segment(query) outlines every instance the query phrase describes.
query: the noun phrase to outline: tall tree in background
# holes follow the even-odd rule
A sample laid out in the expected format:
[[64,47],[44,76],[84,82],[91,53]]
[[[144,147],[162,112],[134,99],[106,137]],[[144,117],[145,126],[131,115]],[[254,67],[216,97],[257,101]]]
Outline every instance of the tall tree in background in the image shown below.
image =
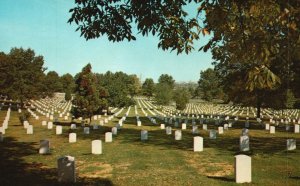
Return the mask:
[[175,89],[174,93],[173,98],[176,104],[176,109],[180,110],[184,110],[186,107],[187,103],[188,103],[191,96],[188,89],[183,87],[181,88],[179,88]]
[[108,95],[107,99],[110,106],[118,107],[122,107],[127,106],[134,104],[134,100],[130,98],[130,96],[134,96],[137,91],[136,81],[130,76],[125,73],[121,72],[119,72],[113,73],[109,71],[104,74],[96,74],[97,79],[98,83],[97,84],[102,87],[106,89],[108,93]]
[[7,55],[3,53],[0,54],[0,68],[1,72],[0,79],[1,77],[0,86],[0,90],[1,94],[4,94],[13,99],[21,102],[21,106],[29,99],[42,97],[44,95],[43,88],[44,71],[47,70],[43,67],[44,63],[44,60],[42,56],[36,56],[34,51],[30,49],[16,48],[12,48],[10,52]]
[[155,86],[154,82],[152,78],[146,78],[142,86],[143,95],[147,96],[148,98],[152,97],[155,90]]
[[166,105],[170,104],[171,100],[172,102],[173,96],[173,90],[168,84],[164,83],[158,83],[155,88],[155,97],[156,103],[162,105]]
[[175,81],[172,76],[171,76],[167,74],[163,74],[159,77],[158,82],[155,88],[155,98],[157,103],[162,105],[166,105],[170,104],[171,101],[173,97],[173,90],[175,85]]
[[222,90],[220,82],[220,80],[217,75],[217,74],[213,69],[209,68],[207,70],[203,71],[200,72],[200,78],[198,82],[198,86],[201,90],[203,93],[203,99],[210,101],[213,99],[220,98],[221,94],[222,94]]
[[165,84],[169,86],[171,87],[169,88],[173,89],[175,86],[175,81],[171,75],[165,74],[163,74],[159,77],[158,82],[160,84]]
[[129,93],[131,97],[132,98],[140,93],[141,89],[141,83],[138,77],[136,76],[138,75],[133,74],[135,75],[129,75],[128,80],[128,87]]
[[101,109],[107,108],[107,103],[100,96],[99,90],[97,89],[96,82],[96,78],[94,74],[92,72],[92,68],[90,64],[87,64],[82,70],[79,74],[77,80],[76,78],[75,87],[75,97],[73,101],[74,106],[72,112],[72,113],[76,118],[78,117],[82,117],[86,119],[88,118],[91,123],[91,118],[94,114],[99,113]]
[[57,72],[53,71],[49,71],[46,76],[44,81],[44,85],[49,96],[50,94],[50,96],[55,92],[62,92],[63,90],[63,86],[60,78]]
[[62,85],[62,91],[65,92],[65,98],[67,101],[71,100],[72,96],[71,94],[74,92],[75,84],[75,82],[73,76],[71,74],[67,73],[68,74],[65,74],[60,77],[60,81]]

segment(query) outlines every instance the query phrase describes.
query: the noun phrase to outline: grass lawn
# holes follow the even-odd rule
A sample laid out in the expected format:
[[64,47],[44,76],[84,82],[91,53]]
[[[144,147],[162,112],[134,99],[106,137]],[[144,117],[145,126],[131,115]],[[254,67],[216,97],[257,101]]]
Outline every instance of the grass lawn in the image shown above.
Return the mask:
[[[123,110],[119,117],[115,118],[107,125],[102,127],[98,130],[91,129],[89,135],[84,135],[82,126],[74,130],[77,134],[77,143],[68,144],[68,135],[71,131],[69,122],[60,122],[63,127],[63,135],[55,135],[55,125],[51,131],[41,124],[44,117],[39,120],[32,119],[28,122],[34,126],[34,135],[28,135],[18,119],[19,113],[12,111],[9,127],[6,131],[4,142],[0,143],[0,185],[57,185],[57,158],[66,155],[74,156],[76,163],[77,185],[206,185],[236,185],[234,178],[234,156],[239,154],[239,137],[244,122],[237,123],[222,135],[218,135],[217,140],[209,140],[208,131],[203,131],[200,124],[200,136],[204,137],[204,152],[193,152],[193,136],[190,125],[183,132],[183,139],[179,141],[174,141],[174,127],[172,135],[166,136],[165,130],[161,130],[159,125],[155,126],[151,124],[148,118],[141,116],[142,126],[137,128],[133,107],[118,135],[113,137],[113,143],[104,143],[104,133],[111,130],[128,109]],[[283,127],[276,127],[276,134],[270,134],[261,127],[256,125],[250,127],[250,145],[251,151],[246,153],[252,157],[252,183],[247,185],[300,185],[300,150],[286,152],[286,139],[295,137],[300,144],[300,135],[285,131]],[[38,155],[39,142],[42,138],[50,140],[51,155]],[[101,139],[103,143],[103,155],[91,155],[91,140]],[[140,142],[140,133],[141,129],[148,130],[149,140],[145,142]],[[0,111],[0,121],[4,120],[6,111]],[[215,125],[209,124],[208,129],[217,129]],[[139,114],[143,112],[138,108]]]

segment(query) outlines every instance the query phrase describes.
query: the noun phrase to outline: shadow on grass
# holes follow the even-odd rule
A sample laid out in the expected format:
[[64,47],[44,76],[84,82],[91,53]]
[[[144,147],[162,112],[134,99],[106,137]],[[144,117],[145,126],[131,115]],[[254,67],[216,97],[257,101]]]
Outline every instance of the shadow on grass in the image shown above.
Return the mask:
[[290,176],[289,178],[293,179],[300,180],[300,176]]
[[209,178],[223,181],[230,182],[235,182],[235,179],[233,178],[224,177],[212,176],[207,176],[207,178]]
[[89,178],[79,177],[76,183],[74,184],[59,183],[57,180],[57,172],[56,168],[50,168],[46,166],[41,163],[34,162],[30,163],[24,161],[23,158],[30,155],[38,153],[38,149],[34,147],[37,143],[29,142],[19,142],[14,138],[9,137],[5,137],[5,141],[0,144],[0,176],[0,181],[1,185],[5,186],[16,185],[114,185],[111,181],[107,179],[95,178]]

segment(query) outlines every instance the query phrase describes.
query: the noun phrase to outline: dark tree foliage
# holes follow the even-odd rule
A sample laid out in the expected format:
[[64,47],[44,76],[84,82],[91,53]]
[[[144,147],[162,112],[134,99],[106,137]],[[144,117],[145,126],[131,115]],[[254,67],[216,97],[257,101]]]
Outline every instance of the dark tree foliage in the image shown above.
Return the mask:
[[198,82],[198,86],[202,93],[203,93],[203,97],[202,98],[208,101],[212,101],[214,99],[218,99],[222,98],[223,92],[221,84],[221,79],[218,77],[217,72],[210,68],[206,69],[208,70],[202,71],[200,73],[200,78]]
[[91,117],[95,114],[96,114],[100,113],[103,109],[107,109],[108,107],[107,101],[106,99],[106,95],[103,95],[103,91],[99,89],[96,84],[96,77],[94,73],[92,73],[92,68],[90,64],[87,64],[82,70],[79,74],[77,80],[76,78],[75,86],[75,97],[73,101],[74,106],[72,110],[72,114],[77,118],[78,117],[82,117],[91,121]]
[[75,81],[72,75],[68,73],[66,74],[65,74],[60,77],[60,81],[62,85],[62,91],[66,93],[68,92],[73,93],[74,91],[75,85]]
[[173,98],[173,90],[168,84],[164,83],[158,83],[155,88],[155,99],[157,104],[164,105],[169,105]]
[[104,74],[97,74],[96,76],[98,81],[98,85],[104,87],[107,91],[109,96],[108,97],[108,102],[110,106],[118,107],[122,107],[127,106],[134,104],[134,100],[130,97],[136,95],[140,88],[139,89],[140,85],[136,82],[140,82],[136,76],[128,75],[126,73],[120,72],[113,73],[109,71]]
[[51,95],[55,92],[62,92],[63,90],[63,86],[60,78],[57,72],[53,71],[49,71],[46,76],[44,81],[44,85],[46,88],[47,93],[50,95]]
[[162,84],[166,84],[171,87],[172,90],[175,86],[175,81],[171,75],[165,74],[163,74],[159,77],[158,82],[158,83]]
[[34,51],[30,49],[16,48],[12,48],[8,54],[0,53],[0,71],[1,69],[0,78],[0,93],[8,96],[9,98],[20,101],[22,106],[28,100],[34,98],[39,98],[45,95],[43,82],[44,76],[44,71],[47,70],[43,67],[44,63],[44,60],[42,56],[36,56]]
[[87,40],[97,38],[106,35],[110,41],[117,42],[125,40],[136,40],[135,34],[132,27],[133,23],[136,25],[138,32],[144,35],[152,34],[153,35],[158,35],[160,40],[158,46],[164,50],[170,49],[175,50],[179,53],[184,52],[189,53],[193,48],[193,41],[198,39],[200,28],[197,22],[196,18],[188,18],[188,13],[183,9],[185,5],[192,2],[192,0],[180,0],[172,1],[168,0],[158,1],[121,0],[105,0],[101,1],[95,0],[76,0],[75,2],[76,6],[69,11],[72,13],[69,23],[75,22],[78,26],[76,30],[80,31],[82,36],[84,36]]
[[176,109],[180,110],[184,110],[186,107],[187,103],[189,103],[190,95],[189,90],[186,88],[182,88],[184,87],[175,89],[174,93],[173,98],[176,104]]
[[146,78],[142,86],[142,89],[143,95],[147,96],[149,98],[153,96],[155,89],[155,84],[152,78]]

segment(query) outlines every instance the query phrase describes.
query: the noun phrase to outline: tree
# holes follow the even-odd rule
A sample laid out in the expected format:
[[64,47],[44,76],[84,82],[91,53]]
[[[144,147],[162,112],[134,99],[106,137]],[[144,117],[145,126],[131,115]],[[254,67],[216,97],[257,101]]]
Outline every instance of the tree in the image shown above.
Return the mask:
[[136,95],[140,93],[141,89],[141,84],[139,78],[138,79],[137,75],[133,74],[135,75],[129,75],[128,79],[129,79],[128,85],[129,93],[131,97],[132,98]]
[[251,70],[248,74],[247,80],[246,83],[246,89],[250,91],[250,92],[255,91],[257,98],[257,118],[260,118],[260,112],[262,101],[262,91],[264,90],[268,90],[273,89],[276,85],[280,83],[280,79],[266,67],[264,66],[259,67],[261,68],[257,68],[257,67]]
[[168,84],[166,85],[170,86],[171,89],[173,89],[175,85],[175,81],[171,75],[165,74],[163,74],[159,77],[158,82],[158,83],[163,84]]
[[73,93],[72,92],[74,91],[75,85],[75,81],[72,75],[68,73],[66,74],[65,74],[60,77],[60,81],[62,85],[62,91],[66,93],[67,92]]
[[12,48],[8,54],[0,53],[0,66],[1,72],[0,79],[1,77],[0,86],[0,90],[1,94],[7,95],[11,98],[17,100],[21,102],[21,107],[29,99],[42,97],[44,94],[43,89],[43,85],[44,71],[47,69],[43,67],[44,63],[44,60],[42,56],[36,56],[34,51],[30,49],[16,48]]
[[176,104],[176,109],[180,110],[184,110],[186,108],[186,104],[189,102],[190,96],[189,90],[186,88],[179,88],[174,91],[174,95],[173,98]]
[[154,89],[155,91],[155,86],[154,82],[152,78],[146,78],[142,86],[143,95],[147,96],[149,99],[152,95],[153,97]]
[[221,93],[222,95],[222,90],[219,77],[218,77],[216,72],[213,69],[209,68],[207,70],[203,71],[200,72],[200,78],[198,82],[198,86],[201,90],[203,93],[203,98],[208,101],[210,101],[213,99],[220,98]]
[[164,83],[158,83],[155,88],[155,99],[157,103],[158,104],[162,105],[166,105],[170,104],[171,101],[173,97],[173,90],[168,84]]
[[53,71],[49,71],[46,76],[44,82],[45,87],[47,92],[48,92],[50,96],[51,95],[55,92],[62,92],[63,90],[63,86],[61,82],[61,80],[57,72]]
[[72,98],[71,92],[68,90],[65,92],[65,99],[66,101],[70,101]]
[[91,122],[91,117],[95,114],[101,112],[103,108],[107,108],[107,102],[106,102],[104,97],[100,96],[100,93],[96,85],[96,78],[94,74],[92,72],[92,68],[91,64],[87,64],[78,75],[78,79],[76,79],[75,86],[75,97],[73,101],[74,106],[72,112],[72,113],[75,117],[79,117],[88,118],[90,119],[89,121]]
[[107,90],[108,95],[107,99],[110,106],[118,107],[122,107],[129,106],[134,104],[134,100],[128,96],[134,96],[137,89],[135,89],[135,80],[130,76],[122,72],[119,72],[113,73],[109,71],[104,74],[96,74],[97,80],[97,84]]

